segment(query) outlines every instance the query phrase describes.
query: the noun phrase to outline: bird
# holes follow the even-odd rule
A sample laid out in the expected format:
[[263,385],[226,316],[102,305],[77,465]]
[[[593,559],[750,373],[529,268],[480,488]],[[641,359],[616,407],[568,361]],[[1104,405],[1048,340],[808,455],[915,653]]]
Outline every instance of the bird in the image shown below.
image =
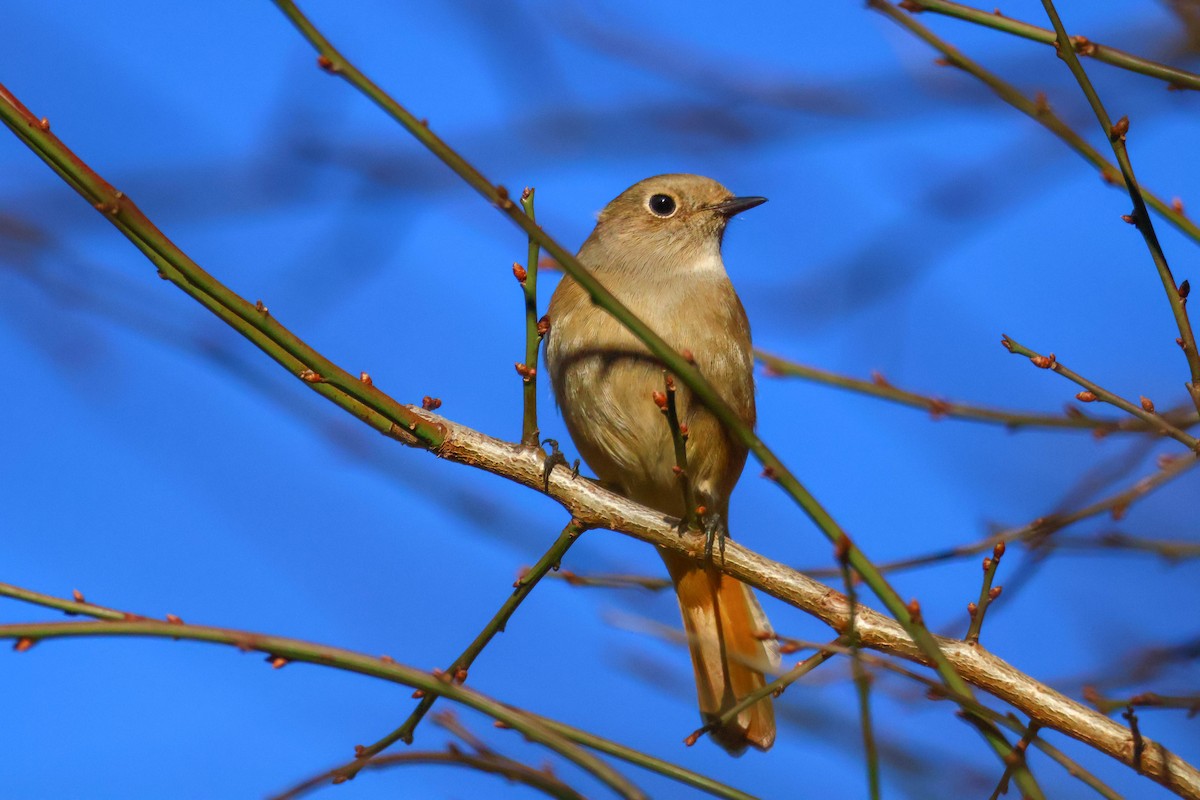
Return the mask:
[[[752,428],[756,420],[752,348],[748,317],[724,267],[721,250],[726,224],[733,216],[767,201],[765,197],[737,197],[714,179],[688,174],[665,174],[641,180],[620,194],[599,213],[595,227],[576,256],[598,281],[673,348],[686,353],[727,404]],[[563,277],[549,301],[545,357],[553,392],[573,443],[598,479],[631,499],[677,519],[691,518],[678,475],[671,428],[652,396],[664,388],[664,366],[619,321],[595,304],[574,279]],[[771,698],[763,698],[722,725],[718,718],[748,694],[765,686],[764,671],[778,671],[778,645],[753,590],[715,568],[710,551],[704,561],[659,548],[677,595],[695,674],[700,715],[714,742],[736,756],[751,746],[766,751],[775,741],[775,723]],[[681,428],[686,430],[687,474],[706,510],[706,522],[725,532],[730,497],[745,465],[748,451],[685,386],[679,384],[676,399]]]

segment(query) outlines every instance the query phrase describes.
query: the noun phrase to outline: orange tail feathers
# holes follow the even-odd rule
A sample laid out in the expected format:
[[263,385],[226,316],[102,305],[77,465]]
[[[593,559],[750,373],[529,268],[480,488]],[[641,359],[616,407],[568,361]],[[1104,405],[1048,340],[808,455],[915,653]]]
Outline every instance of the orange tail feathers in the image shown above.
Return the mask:
[[[771,632],[770,626],[751,590],[739,581],[685,557],[660,550],[676,589],[694,668],[701,716],[705,724],[711,723],[747,695],[765,685],[764,669],[778,667],[778,652],[772,641],[764,641],[755,634]],[[767,696],[711,732],[713,740],[733,755],[739,755],[750,745],[765,751],[774,743],[776,733],[772,700]]]

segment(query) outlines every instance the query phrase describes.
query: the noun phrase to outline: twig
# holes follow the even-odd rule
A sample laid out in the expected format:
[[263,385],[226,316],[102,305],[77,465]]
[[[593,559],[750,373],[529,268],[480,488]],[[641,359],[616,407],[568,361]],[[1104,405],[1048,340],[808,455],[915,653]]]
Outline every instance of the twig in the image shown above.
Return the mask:
[[[977,555],[988,551],[1000,541],[1029,543],[1033,546],[1041,546],[1056,532],[1085,519],[1108,513],[1118,518],[1124,515],[1132,504],[1199,465],[1200,459],[1190,454],[1160,459],[1158,471],[1143,477],[1127,488],[1070,513],[1045,515],[1018,527],[1006,529],[971,543],[895,560],[878,565],[883,572],[895,572]],[[804,574],[814,577],[837,576],[837,568],[802,568]]]
[[1200,558],[1200,542],[1141,538],[1114,531],[1087,537],[1056,536],[1051,546],[1056,549],[1095,550],[1115,550],[1138,551],[1156,555],[1170,563]]
[[67,601],[0,583],[0,594],[43,605],[98,617],[97,621],[25,623],[0,625],[0,639],[15,639],[18,651],[29,650],[33,645],[56,638],[137,636],[206,642],[231,646],[240,650],[264,653],[276,669],[295,661],[330,667],[406,685],[459,702],[519,731],[531,740],[549,748],[593,775],[622,797],[645,799],[645,794],[605,763],[533,718],[474,691],[385,657],[370,656],[339,648],[288,638],[226,628],[186,624],[176,618],[160,621],[125,613],[120,620],[111,618],[112,610],[83,603],[71,604]]
[[997,800],[1008,792],[1010,778],[1012,777],[1014,770],[1026,766],[1026,754],[1028,747],[1036,738],[1037,734],[1040,729],[1036,722],[1032,722],[1028,727],[1018,742],[1014,745],[1011,763],[1007,764],[996,787],[989,800]]
[[[1031,100],[1014,86],[988,71],[937,36],[905,12],[886,0],[867,0],[868,6],[882,13],[943,54],[946,63],[961,69],[979,79],[1004,101],[1052,132],[1097,169],[1105,182],[1115,186],[1124,185],[1121,171],[1109,161],[1052,111],[1044,96],[1040,94]],[[1183,213],[1182,207],[1166,203],[1154,194],[1143,192],[1146,203],[1191,239],[1200,243],[1200,228]]]
[[573,571],[564,569],[552,573],[546,577],[563,581],[572,586],[596,588],[636,588],[652,591],[662,591],[670,588],[674,585],[669,579],[638,575],[612,574],[592,574],[582,575]]
[[1121,716],[1128,722],[1132,738],[1132,763],[1138,774],[1144,774],[1143,763],[1143,758],[1147,743],[1141,734],[1136,713],[1134,708],[1131,704]]
[[987,610],[991,603],[1001,594],[1002,587],[992,587],[995,574],[1001,559],[1005,551],[1005,543],[1001,541],[994,546],[992,556],[983,560],[983,569],[984,575],[978,602],[968,604],[970,619],[969,628],[964,640],[971,644],[978,644],[983,621]]
[[[699,516],[696,496],[689,472],[686,445],[688,438],[688,427],[680,421],[677,406],[676,387],[672,376],[664,371],[664,393],[653,392],[653,400],[663,414],[669,428],[673,446],[675,461],[673,469],[679,483],[684,505],[684,513],[680,521],[681,530],[698,525]],[[710,556],[712,543],[705,545]]]
[[1092,686],[1084,686],[1083,691],[1084,699],[1102,713],[1108,715],[1120,709],[1134,707],[1173,709],[1187,710],[1188,719],[1200,714],[1200,694],[1171,696],[1150,692],[1144,692],[1125,698],[1105,698]]
[[[474,639],[442,674],[455,683],[460,685],[466,680],[468,672],[474,661],[496,634],[503,632],[508,621],[541,578],[552,569],[557,567],[565,553],[587,527],[573,519],[563,530],[552,545],[534,566],[515,581],[513,593]],[[421,701],[402,725],[370,746],[356,749],[355,759],[334,770],[334,781],[339,783],[351,779],[376,755],[399,740],[411,745],[415,729],[437,699],[437,694],[420,694]]]
[[871,678],[864,668],[856,622],[858,604],[856,588],[842,546],[835,549],[836,557],[841,569],[849,610],[847,630],[845,634],[850,653],[851,669],[859,704],[860,725],[862,734],[867,768],[869,795],[872,800],[880,800],[880,776],[878,751],[873,729],[870,705],[870,694]]
[[[766,697],[780,695],[789,686],[799,679],[830,659],[834,654],[833,650],[818,648],[817,652],[797,664],[789,670],[758,689],[749,693],[718,717],[690,733],[683,741],[689,747],[694,745],[702,736],[727,724],[741,713]],[[844,639],[840,637],[830,644],[842,643]]]
[[[380,770],[407,765],[442,765],[464,767],[478,771],[502,776],[508,780],[537,790],[546,795],[563,800],[584,800],[584,796],[553,775],[503,756],[493,755],[487,756],[468,754],[449,746],[446,751],[420,751],[386,755],[373,759],[366,767],[372,770]],[[295,800],[326,784],[336,777],[336,770],[331,770],[309,778],[276,795],[271,796],[270,800]]]
[[[521,443],[530,447],[537,447],[540,438],[537,413],[537,364],[539,347],[543,332],[538,320],[537,307],[537,283],[540,246],[535,238],[529,237],[527,259],[524,269],[514,263],[514,272],[522,286],[525,304],[525,358],[522,369],[519,365],[518,370],[523,380],[523,417]],[[535,220],[534,203],[535,189],[528,187],[521,194],[521,204],[525,214],[531,222]]]
[[[873,373],[870,380],[859,379],[791,361],[756,349],[755,355],[766,367],[768,375],[791,376],[871,396],[927,411],[933,419],[952,418],[1003,425],[1010,429],[1041,427],[1092,430],[1107,433],[1142,433],[1154,429],[1143,421],[1126,419],[1108,420],[1088,416],[1072,405],[1064,415],[1038,414],[985,407],[946,400],[897,388],[879,373]],[[1163,417],[1180,428],[1187,428],[1200,422],[1200,415],[1192,410],[1189,402],[1187,413],[1172,411],[1164,412]]]
[[1077,56],[1075,49],[1051,0],[1041,0],[1057,34],[1058,54],[1066,63],[1082,89],[1112,147],[1134,207],[1129,221],[1136,225],[1144,240],[1154,262],[1168,299],[1180,336],[1177,342],[1183,350],[1188,364],[1191,380],[1186,386],[1198,411],[1200,411],[1200,356],[1185,305],[1185,294],[1177,286],[1159,242],[1141,190],[1134,175],[1126,144],[1129,121],[1125,116],[1114,125]]
[[570,741],[667,777],[679,783],[728,800],[758,800],[751,795],[674,764],[654,757],[642,751],[624,746],[571,726],[533,714],[527,715]]
[[[1083,36],[1072,36],[1071,40],[1076,53],[1125,70],[1161,80],[1167,83],[1169,89],[1187,89],[1200,90],[1200,75],[1146,59],[1100,43]],[[908,0],[901,6],[912,12],[928,11],[956,18],[1012,34],[1030,40],[1052,45],[1057,43],[1056,32],[997,13],[974,8],[946,0]]]
[[[1039,738],[1033,740],[1033,744],[1066,769],[1069,774],[1079,779],[1108,800],[1122,800],[1122,797],[1093,775],[1052,745]],[[872,665],[895,673],[926,687],[928,698],[934,700],[947,699],[947,688],[938,682],[897,664],[891,659],[868,653],[860,653],[860,657]],[[961,706],[975,716],[1007,728],[1024,738],[1032,727],[1043,727],[1039,722],[1033,720],[1027,727],[1011,714],[1002,714],[976,701],[967,701],[962,697]],[[849,655],[850,649],[841,644],[823,644],[781,636],[775,636],[782,648],[816,649],[820,652],[827,652]]]
[[1036,367],[1052,370],[1085,389],[1075,397],[1082,402],[1102,401],[1117,407],[1158,430],[1162,434],[1175,439],[1193,451],[1200,454],[1200,441],[1166,421],[1156,413],[1152,402],[1143,397],[1140,406],[1136,406],[1130,402],[1086,379],[1061,364],[1052,353],[1047,357],[1021,345],[1005,334],[1002,338],[1002,345],[1011,353],[1027,357]]
[[274,318],[263,303],[249,304],[202,269],[152,224],[130,199],[110,185],[72,152],[4,87],[0,84],[0,119],[59,175],[134,243],[158,269],[161,276],[172,282],[223,320],[308,386],[385,435],[407,441],[414,440],[431,449],[437,449],[445,432],[426,418],[383,394],[368,379],[359,378],[340,368],[298,338]]

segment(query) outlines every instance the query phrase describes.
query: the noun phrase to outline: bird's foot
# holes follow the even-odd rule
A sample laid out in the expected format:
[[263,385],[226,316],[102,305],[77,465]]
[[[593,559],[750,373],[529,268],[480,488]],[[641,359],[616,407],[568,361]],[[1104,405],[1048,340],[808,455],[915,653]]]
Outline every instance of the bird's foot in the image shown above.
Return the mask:
[[701,529],[705,536],[705,558],[711,561],[715,545],[718,549],[723,560],[725,549],[725,542],[728,532],[726,522],[723,516],[710,505],[700,507],[699,521]]
[[570,468],[572,479],[577,478],[579,474],[580,461],[577,457],[571,464],[560,450],[558,441],[548,438],[541,442],[543,450],[548,443],[551,449],[545,456],[543,468],[543,476],[544,490],[549,491],[550,477],[555,466],[560,465]]

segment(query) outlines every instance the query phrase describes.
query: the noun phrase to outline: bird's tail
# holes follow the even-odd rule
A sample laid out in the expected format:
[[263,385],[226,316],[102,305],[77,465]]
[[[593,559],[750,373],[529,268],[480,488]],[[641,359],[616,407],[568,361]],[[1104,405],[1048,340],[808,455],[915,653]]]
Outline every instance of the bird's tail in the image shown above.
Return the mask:
[[[660,550],[676,589],[694,669],[701,715],[705,724],[711,723],[749,694],[765,685],[764,670],[778,668],[778,648],[773,640],[760,638],[760,634],[771,634],[771,628],[758,602],[749,587],[711,567],[674,553]],[[740,755],[749,744],[761,750],[769,749],[776,739],[772,700],[767,696],[711,732],[713,740],[733,755]]]

